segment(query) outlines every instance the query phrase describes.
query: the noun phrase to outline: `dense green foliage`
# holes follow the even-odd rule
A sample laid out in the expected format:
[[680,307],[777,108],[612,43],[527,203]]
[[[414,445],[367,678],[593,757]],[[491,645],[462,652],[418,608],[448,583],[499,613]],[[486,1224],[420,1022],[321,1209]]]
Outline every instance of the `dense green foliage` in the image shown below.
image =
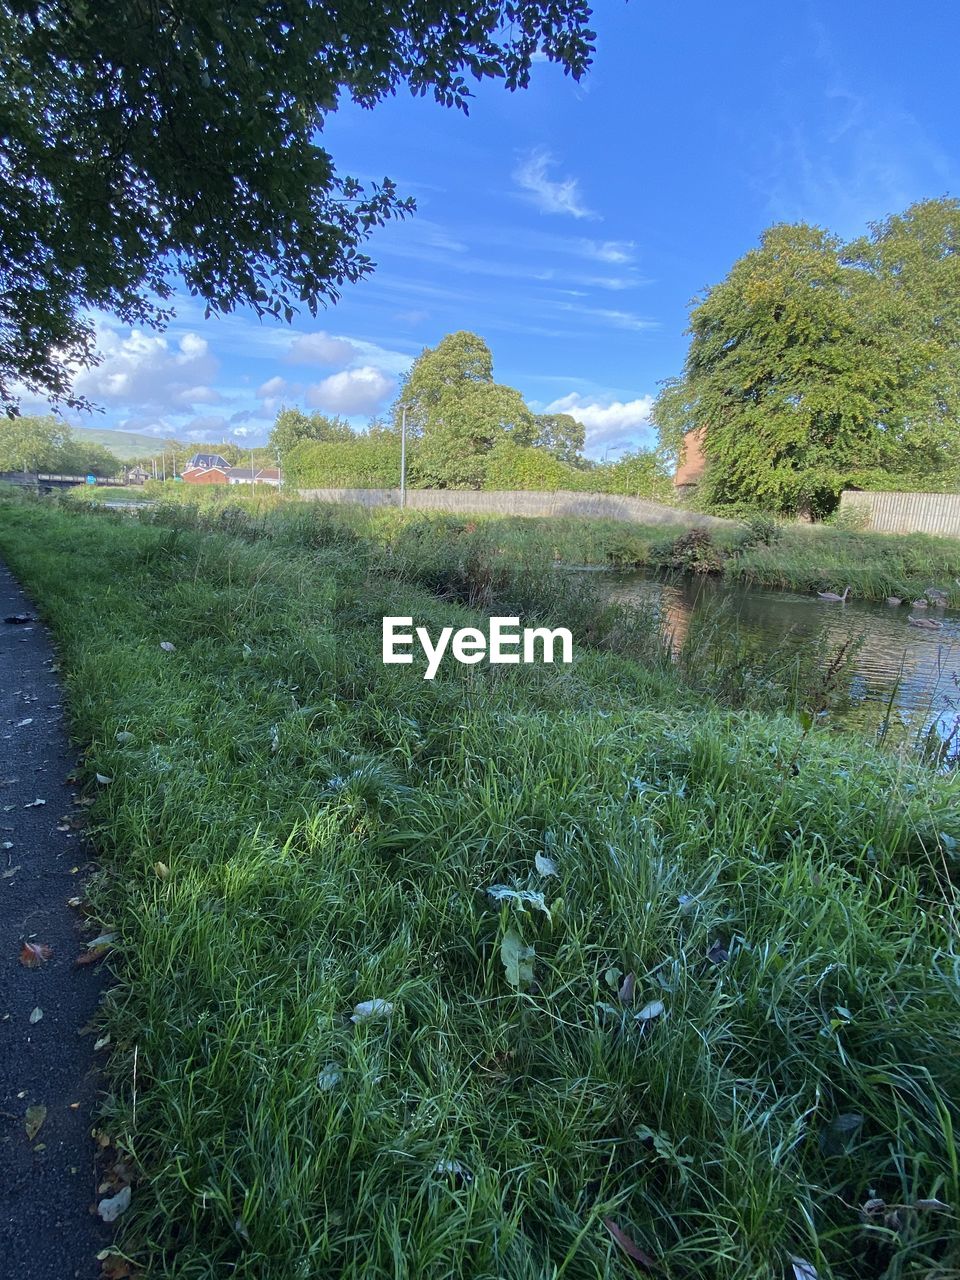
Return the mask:
[[435,348],[425,348],[414,362],[405,379],[393,411],[396,424],[405,411],[408,434],[416,442],[410,456],[410,480],[423,488],[483,488],[488,453],[498,444],[508,440],[520,447],[533,445],[537,437],[537,422],[518,391],[494,381],[492,353],[482,338],[465,330],[445,336]]
[[[112,1056],[104,1128],[135,1163],[138,1179],[121,1242],[153,1276],[282,1280],[314,1274],[366,1280],[422,1277],[611,1280],[634,1267],[612,1240],[607,1220],[647,1251],[663,1274],[715,1280],[779,1280],[802,1258],[825,1280],[950,1275],[959,1268],[957,899],[950,880],[959,833],[956,782],[780,716],[727,711],[650,648],[650,666],[588,646],[585,608],[572,668],[443,667],[436,681],[380,661],[380,616],[411,613],[431,628],[479,622],[476,614],[422,592],[369,558],[323,508],[277,506],[264,520],[225,509],[211,532],[118,520],[8,503],[0,507],[0,547],[57,630],[103,872],[89,888],[94,916],[117,934],[114,986],[103,1011]],[[391,1015],[352,1023],[355,1005],[387,1000]],[[496,903],[486,890],[501,883],[535,898]],[[504,961],[528,946],[533,976]]]
[[498,442],[485,456],[482,471],[482,487],[489,490],[531,491],[577,490],[583,488],[587,473],[564,462],[543,448],[519,445],[509,438]]
[[716,509],[744,502],[771,511],[824,514],[833,509],[842,487],[876,473],[931,479],[932,488],[957,477],[960,406],[960,201],[945,198],[915,204],[902,215],[871,227],[870,234],[849,245],[818,227],[779,225],[764,233],[759,247],[737,261],[726,280],[708,291],[691,313],[690,346],[682,379],[665,387],[655,407],[662,443],[676,454],[687,429],[706,427],[704,497]]
[[287,456],[295,446],[305,441],[325,442],[348,441],[353,439],[355,434],[347,421],[339,417],[330,417],[317,412],[308,414],[295,408],[281,410],[278,414],[269,437],[269,445],[272,451],[282,458]]
[[400,440],[393,432],[384,432],[371,435],[357,435],[351,432],[349,441],[316,442],[305,440],[283,455],[285,485],[294,488],[396,488],[400,479]]
[[108,449],[98,443],[85,441],[82,435],[73,434],[66,424],[53,416],[41,417],[20,416],[13,419],[0,419],[0,471],[19,471],[112,477],[123,471],[120,462]]
[[387,181],[368,190],[336,171],[332,156],[318,144],[326,115],[345,97],[370,108],[403,85],[447,105],[466,108],[468,79],[500,78],[510,90],[527,84],[532,58],[540,51],[578,78],[590,63],[593,36],[585,0],[513,0],[332,6],[309,0],[270,5],[244,0],[225,7],[162,0],[132,9],[55,0],[41,7],[2,0],[0,21],[0,405],[16,404],[16,384],[72,403],[70,368],[94,362],[92,310],[108,311],[130,324],[161,325],[167,320],[175,275],[215,313],[246,303],[260,314],[290,319],[301,304],[312,312],[373,268],[361,248],[375,226],[414,207]]

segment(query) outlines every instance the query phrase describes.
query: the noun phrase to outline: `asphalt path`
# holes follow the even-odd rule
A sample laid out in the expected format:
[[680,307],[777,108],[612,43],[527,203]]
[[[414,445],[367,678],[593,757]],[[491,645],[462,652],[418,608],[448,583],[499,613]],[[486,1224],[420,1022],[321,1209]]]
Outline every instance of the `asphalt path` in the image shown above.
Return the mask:
[[[91,869],[81,832],[65,829],[64,815],[77,815],[76,793],[66,780],[76,762],[66,734],[55,654],[48,636],[39,621],[16,624],[2,619],[35,612],[6,567],[0,564],[0,1276],[28,1280],[94,1280],[101,1272],[95,1255],[109,1242],[110,1232],[96,1217],[97,1181],[92,1130],[98,1089],[93,1034],[81,1034],[95,1016],[104,981],[96,966],[78,968],[74,962],[84,947],[80,917],[67,901],[83,894],[83,880]],[[19,961],[25,942],[52,949],[48,960],[31,969]],[[36,1122],[45,1106],[42,1125],[31,1140],[27,1132],[28,1118]]]

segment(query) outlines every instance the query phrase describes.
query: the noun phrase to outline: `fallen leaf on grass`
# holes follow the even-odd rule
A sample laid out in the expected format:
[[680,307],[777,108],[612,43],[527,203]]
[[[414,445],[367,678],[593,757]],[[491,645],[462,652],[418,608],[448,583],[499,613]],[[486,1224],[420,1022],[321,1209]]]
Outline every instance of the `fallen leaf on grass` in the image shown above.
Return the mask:
[[356,1005],[350,1020],[356,1024],[370,1019],[388,1017],[392,1014],[394,1004],[379,998],[375,998],[368,1001],[361,1002]]
[[535,856],[535,866],[538,873],[544,877],[557,875],[557,867],[555,861],[551,858],[538,852]]
[[486,894],[496,901],[515,901],[521,906],[526,903],[537,908],[550,917],[550,910],[546,903],[542,892],[523,889],[519,891],[503,884],[495,884],[486,889]]
[[121,745],[125,745],[134,740],[134,734],[127,731],[120,731],[115,734],[116,741]]
[[726,962],[729,958],[729,952],[722,942],[717,939],[706,952],[706,958],[712,963],[718,965]]
[[341,1069],[336,1063],[327,1063],[318,1075],[317,1084],[319,1089],[323,1091],[329,1091],[336,1087],[341,1081]]
[[105,932],[87,943],[88,949],[93,949],[109,945],[113,943],[117,936],[115,932]]
[[533,961],[535,957],[535,947],[524,945],[516,930],[510,929],[503,937],[500,949],[501,961],[504,967],[508,983],[517,990],[530,985],[534,976]]
[[604,1218],[604,1225],[618,1246],[634,1261],[641,1267],[650,1270],[657,1268],[656,1260],[638,1245],[610,1218]]
[[84,966],[93,964],[102,959],[111,949],[110,945],[104,945],[81,953],[75,960],[75,966]]
[[626,1007],[632,1006],[634,1002],[635,986],[635,974],[631,971],[624,978],[618,992],[618,997],[620,1004]]
[[36,1025],[43,1017],[43,1010],[39,1007],[34,1008],[29,1016],[29,1023],[32,1025]]
[[26,968],[37,968],[48,960],[52,954],[52,949],[49,945],[41,943],[25,942],[20,951],[20,963]]
[[100,1201],[97,1208],[97,1213],[105,1223],[113,1223],[129,1207],[132,1195],[130,1186],[125,1186],[114,1196]]
[[153,867],[155,873],[161,880],[166,879],[169,875],[169,867],[161,861],[157,861]]
[[434,1173],[442,1175],[452,1175],[461,1179],[465,1183],[472,1182],[474,1176],[472,1172],[458,1160],[442,1159],[434,1166]]
[[94,777],[99,785],[107,785],[113,782],[113,777],[106,775],[97,772]]
[[172,642],[166,641],[161,642],[159,647],[166,652],[175,652],[176,646]]
[[45,1121],[47,1114],[47,1107],[41,1103],[27,1108],[25,1115],[25,1130],[28,1140],[32,1142],[39,1132]]
[[655,1000],[650,1002],[635,1014],[637,1021],[648,1021],[656,1018],[663,1014],[665,1010],[665,1006],[663,1002],[659,1000]]
[[819,1280],[818,1274],[815,1267],[807,1260],[799,1257],[791,1256],[790,1260],[794,1275],[794,1280]]

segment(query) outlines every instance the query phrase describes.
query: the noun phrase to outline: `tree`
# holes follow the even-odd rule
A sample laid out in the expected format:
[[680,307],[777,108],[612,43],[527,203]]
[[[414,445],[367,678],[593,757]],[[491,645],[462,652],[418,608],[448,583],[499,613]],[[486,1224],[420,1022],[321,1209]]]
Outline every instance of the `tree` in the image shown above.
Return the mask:
[[67,425],[55,417],[22,416],[0,423],[0,471],[19,471],[83,475],[114,476],[121,470],[119,460],[103,446],[95,442],[87,443],[82,436],[75,436]]
[[53,0],[42,5],[0,0],[0,403],[13,411],[20,388],[75,405],[70,370],[96,362],[92,311],[99,309],[137,326],[163,326],[178,274],[213,314],[249,304],[258,314],[290,319],[301,304],[313,314],[373,268],[362,247],[375,227],[414,208],[388,179],[368,190],[337,172],[331,155],[317,143],[326,118],[343,95],[369,109],[403,85],[465,111],[470,95],[467,79],[499,78],[511,90],[527,85],[533,56],[540,51],[578,79],[592,61],[593,41],[587,0],[399,0],[392,5],[238,0],[229,6],[161,0],[124,6]]
[[650,450],[638,449],[632,452],[624,453],[614,461],[599,466],[594,473],[598,488],[607,493],[653,499],[664,499],[670,494],[672,487],[669,462],[661,450]]
[[822,514],[832,509],[852,473],[936,470],[957,446],[960,369],[956,246],[960,212],[957,201],[943,200],[912,207],[904,216],[873,227],[869,236],[848,246],[822,228],[784,224],[765,231],[759,247],[738,260],[725,281],[708,291],[691,312],[691,340],[682,378],[664,387],[654,409],[662,447],[676,457],[686,430],[705,427],[705,497],[715,506],[742,504],[801,514]]
[[444,337],[436,348],[424,348],[402,381],[400,393],[394,406],[394,422],[399,427],[404,408],[407,415],[407,431],[412,437],[422,434],[431,415],[435,415],[441,400],[448,392],[462,388],[471,383],[492,383],[492,353],[482,338],[468,331],[458,331]]
[[269,437],[269,445],[273,452],[283,457],[298,444],[304,441],[326,442],[351,440],[355,434],[347,421],[338,416],[332,418],[316,412],[308,415],[297,408],[280,410]]
[[96,442],[87,443],[80,437],[71,434],[57,461],[57,470],[62,474],[86,476],[91,474],[100,477],[114,477],[119,475],[123,468],[118,458],[106,447]]
[[585,427],[568,413],[535,414],[536,435],[534,443],[537,447],[543,449],[559,460],[574,465],[581,457],[585,441]]
[[21,471],[30,472],[51,471],[55,469],[62,450],[69,437],[69,429],[55,417],[25,416],[0,424],[0,471]]
[[414,362],[402,385],[393,413],[397,424],[406,408],[408,434],[417,442],[410,459],[411,480],[426,487],[451,488],[480,488],[484,482],[484,457],[499,441],[508,437],[523,447],[534,443],[536,428],[534,417],[517,390],[493,381],[493,360],[489,347],[480,337],[465,330],[445,336],[435,348],[425,348]]
[[421,486],[435,488],[481,488],[484,484],[487,456],[499,442],[508,439],[521,446],[532,444],[535,420],[517,390],[491,382],[469,382],[446,389],[427,419],[422,436],[411,459],[411,477]]

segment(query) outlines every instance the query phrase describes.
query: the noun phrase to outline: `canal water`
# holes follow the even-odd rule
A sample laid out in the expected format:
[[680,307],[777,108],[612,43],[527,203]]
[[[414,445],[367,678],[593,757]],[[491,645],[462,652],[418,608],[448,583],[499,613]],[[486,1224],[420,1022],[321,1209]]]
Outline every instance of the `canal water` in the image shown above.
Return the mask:
[[[854,641],[855,652],[850,714],[858,725],[876,730],[888,718],[897,738],[919,741],[932,729],[938,738],[949,743],[949,757],[960,751],[957,723],[960,716],[960,612],[939,608],[915,609],[906,601],[898,607],[855,599],[842,603],[821,601],[816,595],[752,588],[708,578],[663,581],[641,573],[609,575],[612,598],[639,607],[655,610],[675,647],[681,646],[698,611],[724,605],[724,616],[737,623],[740,632],[781,648],[816,646],[816,652],[830,654],[846,641]],[[919,629],[907,623],[910,615],[941,622],[940,629]]]

